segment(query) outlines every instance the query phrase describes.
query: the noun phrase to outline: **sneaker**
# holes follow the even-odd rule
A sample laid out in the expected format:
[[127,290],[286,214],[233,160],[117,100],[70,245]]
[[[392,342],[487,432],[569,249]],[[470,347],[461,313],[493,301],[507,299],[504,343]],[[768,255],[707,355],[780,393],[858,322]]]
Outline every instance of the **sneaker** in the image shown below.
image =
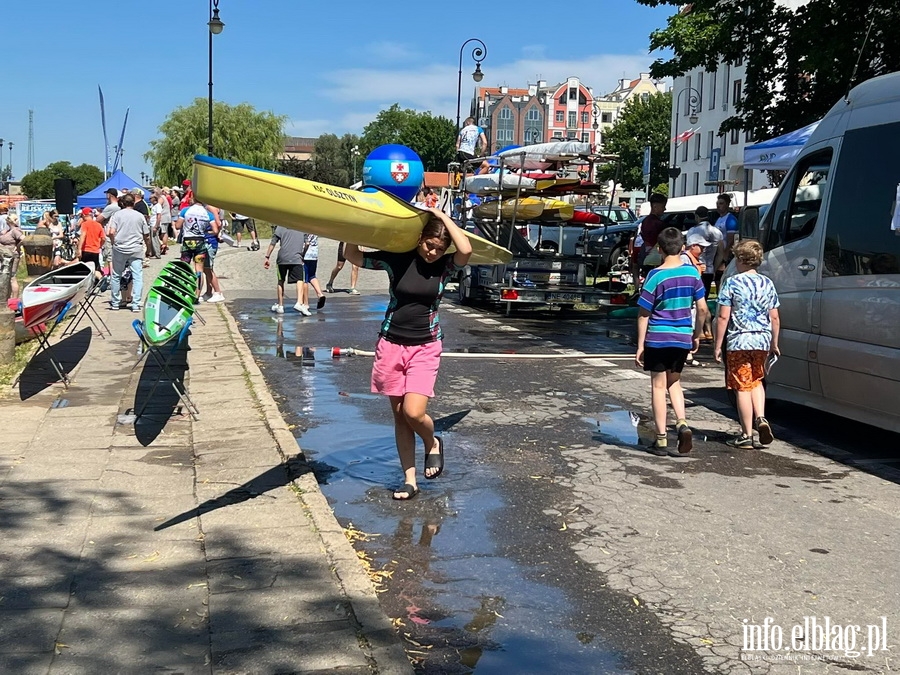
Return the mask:
[[223,293],[213,293],[206,301],[210,303],[223,302],[225,299]]
[[112,310],[117,311],[121,308],[120,307],[118,304],[110,302],[109,309]]
[[334,289],[332,285],[330,283],[326,285],[325,291],[328,293],[334,293]]
[[687,424],[683,424],[677,427],[677,432],[678,440],[677,451],[673,450],[669,450],[668,453],[671,456],[687,456],[692,450],[692,430]]
[[300,313],[304,316],[311,316],[311,313],[307,306],[299,303],[294,305],[294,309]]
[[277,314],[284,314],[284,309],[283,305],[276,304],[272,304],[271,311]]
[[668,451],[667,448],[666,435],[661,436],[657,436],[653,443],[648,447],[648,451],[652,454],[658,456],[666,456]]
[[360,293],[356,288],[352,288],[347,292],[351,295],[360,295]]
[[770,445],[774,440],[774,436],[769,422],[763,416],[756,419],[756,425],[759,435],[759,442],[764,446]]
[[753,449],[754,445],[752,436],[740,434],[732,438],[727,440],[725,445],[740,449]]
[[142,311],[140,306],[135,306],[137,307],[132,307],[131,310],[134,313],[139,313]]
[[317,309],[321,309],[325,306],[326,302],[327,299],[323,296],[319,298],[317,304]]

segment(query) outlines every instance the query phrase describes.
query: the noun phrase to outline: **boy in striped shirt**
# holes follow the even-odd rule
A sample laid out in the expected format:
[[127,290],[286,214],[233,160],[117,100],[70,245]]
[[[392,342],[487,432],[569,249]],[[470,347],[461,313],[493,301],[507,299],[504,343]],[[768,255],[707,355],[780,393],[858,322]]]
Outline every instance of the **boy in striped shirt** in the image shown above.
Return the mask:
[[[688,355],[697,351],[702,328],[709,315],[705,297],[705,291],[700,274],[695,266],[684,264],[680,256],[684,248],[684,237],[678,229],[670,227],[660,233],[657,244],[664,258],[660,266],[650,271],[645,281],[639,298],[638,343],[635,362],[651,375],[651,406],[657,433],[651,452],[658,455],[685,456],[692,450],[692,432],[686,421],[684,397],[680,382],[680,377]],[[677,450],[667,449],[666,418],[666,394],[667,390],[675,416],[678,441]],[[691,310],[695,303],[697,310],[696,328],[693,324]]]

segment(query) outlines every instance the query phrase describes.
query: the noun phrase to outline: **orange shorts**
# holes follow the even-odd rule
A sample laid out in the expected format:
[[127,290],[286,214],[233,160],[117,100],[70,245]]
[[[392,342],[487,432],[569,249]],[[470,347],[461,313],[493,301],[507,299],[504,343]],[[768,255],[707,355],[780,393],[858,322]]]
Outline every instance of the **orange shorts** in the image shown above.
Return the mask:
[[768,354],[767,350],[738,350],[727,352],[726,373],[726,388],[738,391],[748,391],[753,389],[762,382],[765,376],[765,364]]

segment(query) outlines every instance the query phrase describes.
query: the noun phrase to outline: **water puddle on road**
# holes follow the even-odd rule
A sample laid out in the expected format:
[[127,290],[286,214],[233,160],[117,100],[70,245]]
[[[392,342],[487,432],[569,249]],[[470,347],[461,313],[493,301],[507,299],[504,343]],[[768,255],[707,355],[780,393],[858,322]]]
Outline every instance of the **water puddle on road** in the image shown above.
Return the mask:
[[508,506],[500,492],[491,488],[497,481],[496,469],[483,461],[483,449],[469,436],[454,433],[454,427],[465,413],[435,419],[448,450],[448,467],[438,481],[419,480],[421,494],[409,503],[392,501],[390,489],[399,487],[400,473],[388,403],[367,390],[371,358],[355,357],[333,360],[330,348],[297,344],[299,320],[286,318],[277,325],[250,317],[241,326],[273,392],[313,467],[324,492],[380,591],[379,598],[388,616],[399,619],[398,631],[406,640],[406,649],[424,673],[623,672],[621,656],[575,608],[564,590],[541,582],[548,568],[529,565],[508,556],[498,528]]

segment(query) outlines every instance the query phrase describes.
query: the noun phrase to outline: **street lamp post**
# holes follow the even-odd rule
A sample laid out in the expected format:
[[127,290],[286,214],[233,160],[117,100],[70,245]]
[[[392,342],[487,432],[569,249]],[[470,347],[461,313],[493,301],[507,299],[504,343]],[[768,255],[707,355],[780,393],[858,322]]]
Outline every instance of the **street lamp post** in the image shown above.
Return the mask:
[[352,178],[351,183],[355,183],[357,180],[357,159],[360,153],[358,145],[354,145],[351,149],[352,165]]
[[528,144],[536,144],[542,142],[543,132],[541,128],[535,127],[531,127],[529,130],[528,137],[526,140]]
[[461,90],[463,53],[466,46],[470,43],[475,42],[478,46],[474,47],[472,53],[472,57],[476,64],[476,68],[472,75],[473,79],[476,83],[482,81],[483,77],[483,73],[481,70],[481,64],[487,53],[486,45],[479,39],[475,38],[470,38],[463,43],[460,49],[459,54],[458,87],[456,125],[457,134],[459,131],[460,125]]
[[0,138],[0,172],[3,172],[2,171],[5,167],[2,161],[2,151],[4,140],[5,139]]
[[697,115],[701,100],[698,90],[692,87],[685,87],[678,93],[674,110],[675,114],[675,118],[673,148],[673,159],[672,166],[669,170],[669,175],[672,180],[672,188],[670,192],[674,197],[675,189],[675,181],[682,171],[678,165],[678,123],[681,112],[680,105],[681,97],[685,92],[689,92],[688,99],[688,105],[690,110],[688,119],[692,126],[696,124],[699,119]]
[[13,175],[12,166],[13,163],[12,158],[12,154],[14,143],[10,141],[8,144],[9,153],[9,157],[8,166],[10,170],[10,181]]
[[208,22],[209,36],[208,50],[209,54],[208,62],[209,68],[208,95],[208,135],[207,154],[211,156],[213,153],[213,35],[218,35],[223,31],[225,24],[220,20],[218,5],[220,0],[210,0],[209,7],[209,14],[210,18]]

